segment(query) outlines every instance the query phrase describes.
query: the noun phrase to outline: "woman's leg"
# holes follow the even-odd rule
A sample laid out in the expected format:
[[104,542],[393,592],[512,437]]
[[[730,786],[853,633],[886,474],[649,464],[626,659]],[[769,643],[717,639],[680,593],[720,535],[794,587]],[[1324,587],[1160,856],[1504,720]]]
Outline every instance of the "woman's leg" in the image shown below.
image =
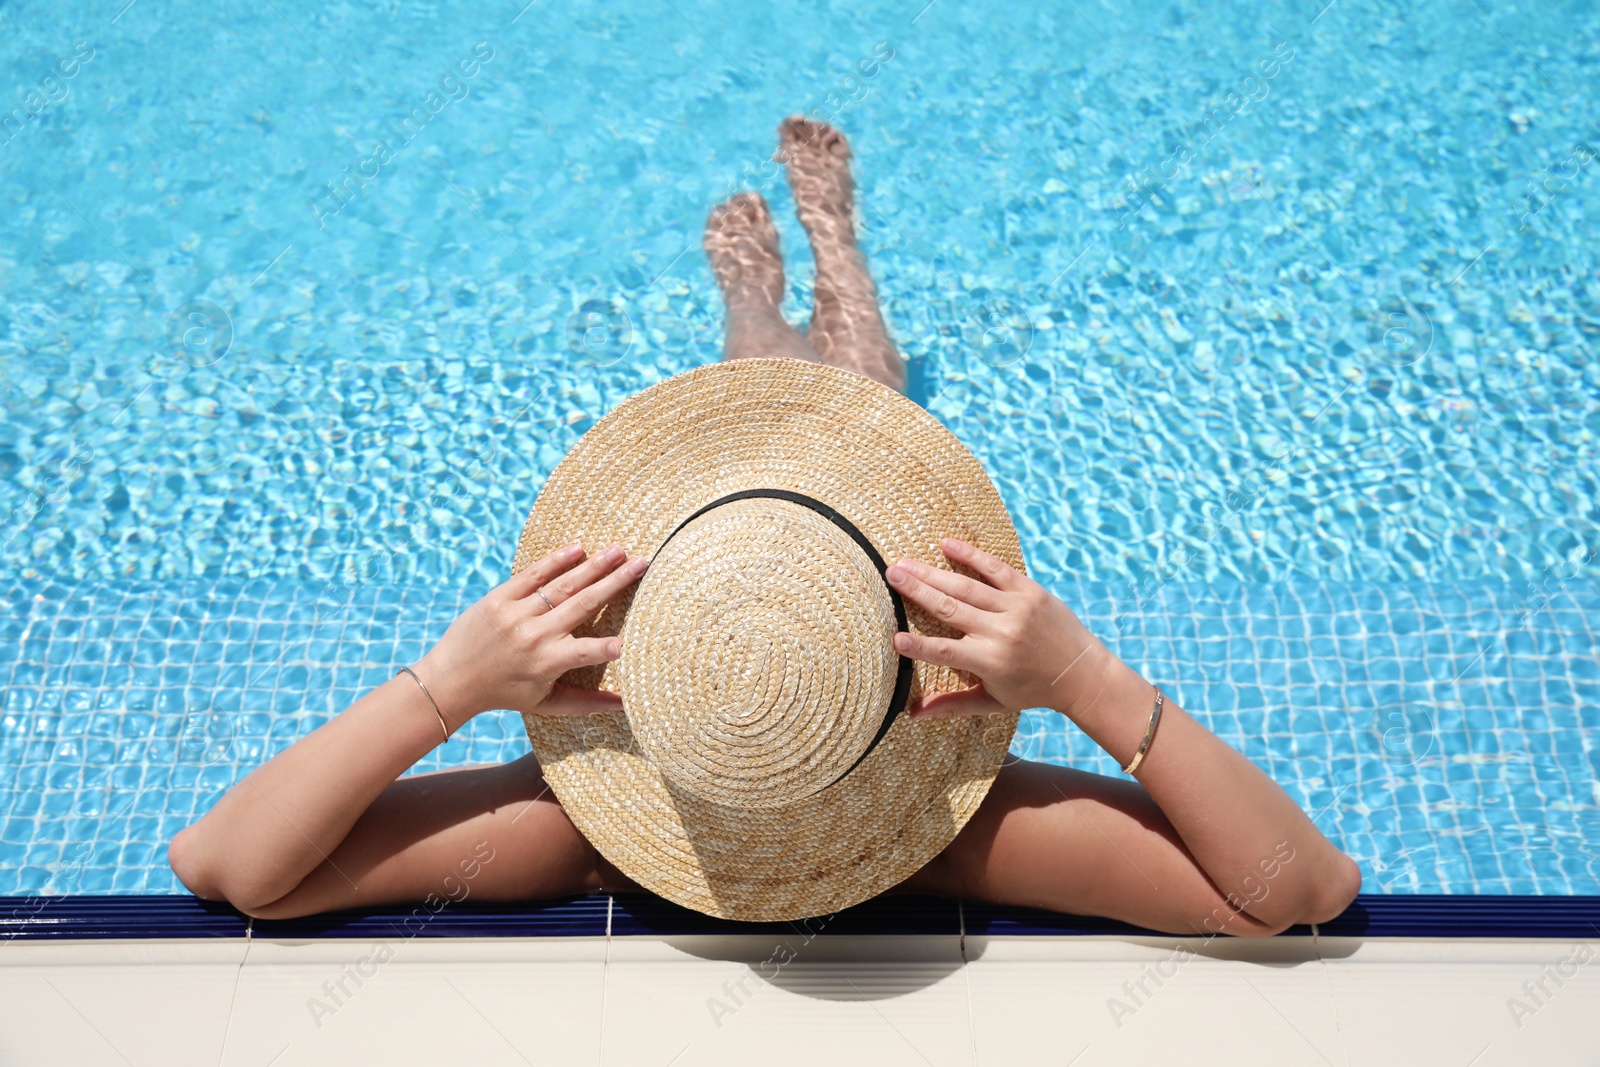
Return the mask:
[[853,225],[853,179],[849,168],[850,151],[844,136],[830,126],[797,117],[785,120],[780,127],[780,148],[776,158],[786,166],[799,217],[811,241],[816,265],[813,317],[806,336],[811,346],[828,364],[849,369],[903,392],[906,384],[906,368],[887,331],[864,255],[857,246]]
[[726,331],[724,359],[759,357],[786,357],[821,363],[819,355],[779,311],[784,292],[784,277],[778,236],[763,198],[754,193],[743,193],[714,208],[705,229],[704,244],[714,274],[726,303]]

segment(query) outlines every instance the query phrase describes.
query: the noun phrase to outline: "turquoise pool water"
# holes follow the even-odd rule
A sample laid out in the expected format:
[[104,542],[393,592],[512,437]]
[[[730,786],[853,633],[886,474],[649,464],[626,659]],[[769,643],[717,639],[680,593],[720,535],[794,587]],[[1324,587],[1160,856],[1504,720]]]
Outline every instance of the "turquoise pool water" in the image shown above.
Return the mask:
[[[1600,259],[1591,240],[1600,211],[1599,129],[1590,118],[1600,19],[1587,5],[1400,4],[833,4],[790,16],[751,5],[538,2],[460,11],[424,1],[364,7],[222,3],[201,9],[140,0],[126,8],[28,2],[0,7],[0,517],[0,892],[175,892],[164,843],[240,776],[420,653],[458,611],[505,575],[518,529],[548,470],[595,419],[634,391],[717,356],[722,315],[698,240],[709,206],[740,186],[770,197],[789,256],[794,319],[809,308],[810,259],[770,156],[778,119],[797,110],[832,118],[855,140],[863,237],[919,399],[979,454],[1013,510],[1032,575],[1070,601],[1111,644],[1275,776],[1363,866],[1369,891],[1600,893],[1600,461]],[[1060,721],[1029,713],[1013,750],[1114,774],[1112,762]],[[517,718],[488,715],[425,766],[497,760],[527,751]]]

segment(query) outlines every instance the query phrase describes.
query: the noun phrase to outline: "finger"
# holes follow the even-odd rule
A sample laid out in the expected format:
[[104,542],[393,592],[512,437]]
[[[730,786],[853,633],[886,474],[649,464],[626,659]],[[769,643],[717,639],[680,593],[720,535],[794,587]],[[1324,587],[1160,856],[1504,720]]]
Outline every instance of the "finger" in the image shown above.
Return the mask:
[[562,632],[570,634],[573,629],[596,614],[617,595],[643,575],[649,561],[643,557],[637,557],[584,587],[573,591],[572,595],[547,615]]
[[919,560],[907,557],[898,561],[894,566],[908,571],[921,581],[979,609],[994,612],[1004,611],[1008,606],[1002,593],[994,587],[968,577],[926,564]]
[[1008,563],[968,543],[955,538],[944,538],[941,543],[941,548],[949,558],[960,562],[979,573],[991,585],[1004,591],[1013,592],[1022,590],[1025,586],[1025,578]]
[[621,639],[612,635],[611,637],[584,638],[568,637],[555,644],[548,659],[544,661],[545,671],[550,677],[558,677],[573,669],[610,662],[620,657]]
[[979,610],[914,575],[899,563],[887,569],[886,577],[903,598],[921,607],[933,617],[965,633],[988,634],[998,617],[995,613]]
[[[613,570],[625,559],[626,554],[620,545],[613,544],[592,556],[580,565],[530,590],[527,599],[536,613],[546,613],[572,597],[577,592]],[[544,597],[538,597],[535,593],[543,593]],[[549,602],[549,608],[545,603],[547,598]]]
[[580,689],[558,684],[553,687],[545,700],[531,710],[533,714],[563,716],[584,716],[622,710],[622,700],[619,694],[605,690]]
[[555,550],[516,573],[498,587],[496,592],[510,599],[519,599],[528,595],[573,564],[583,556],[582,544],[576,543]]
[[975,643],[964,639],[937,638],[902,632],[895,634],[894,644],[897,651],[912,659],[968,672],[981,677],[986,672],[987,662],[981,662]]
[[931,719],[978,715],[990,716],[1003,714],[1009,711],[980,684],[968,689],[950,693],[941,693],[925,698],[909,712],[911,719]]

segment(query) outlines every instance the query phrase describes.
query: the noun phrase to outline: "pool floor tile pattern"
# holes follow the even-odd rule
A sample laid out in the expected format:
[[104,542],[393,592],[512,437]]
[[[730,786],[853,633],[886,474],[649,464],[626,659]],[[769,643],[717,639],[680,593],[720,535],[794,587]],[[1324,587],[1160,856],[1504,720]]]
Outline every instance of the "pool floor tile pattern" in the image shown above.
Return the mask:
[[[1056,590],[1119,654],[1281,782],[1332,839],[1361,862],[1368,892],[1578,894],[1600,892],[1600,581],[1567,582],[1546,602],[1513,583],[1459,581],[1380,586],[1309,582],[1265,586],[1223,582],[1135,590],[1087,582]],[[180,892],[166,861],[166,843],[252,768],[304,735],[422,653],[483,590],[280,581],[84,582],[18,580],[0,593],[0,894]],[[1025,712],[1011,749],[1017,755],[1116,775],[1115,763],[1058,715]],[[528,751],[521,719],[512,713],[490,713],[418,764],[417,770],[512,759]]]

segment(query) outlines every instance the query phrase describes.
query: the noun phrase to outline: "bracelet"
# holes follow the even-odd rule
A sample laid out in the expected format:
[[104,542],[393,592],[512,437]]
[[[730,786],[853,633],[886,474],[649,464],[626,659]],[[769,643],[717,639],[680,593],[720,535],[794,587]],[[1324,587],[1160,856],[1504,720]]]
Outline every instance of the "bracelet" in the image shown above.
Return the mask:
[[1137,770],[1145,756],[1153,739],[1162,711],[1164,696],[1158,686],[1156,690],[1155,704],[1142,740],[1136,752],[1128,765],[1123,768],[1123,773],[1131,775]]
[[417,674],[408,666],[401,666],[397,672],[396,677],[401,673],[410,674],[436,712],[446,744],[451,738],[441,711],[435,699]]

